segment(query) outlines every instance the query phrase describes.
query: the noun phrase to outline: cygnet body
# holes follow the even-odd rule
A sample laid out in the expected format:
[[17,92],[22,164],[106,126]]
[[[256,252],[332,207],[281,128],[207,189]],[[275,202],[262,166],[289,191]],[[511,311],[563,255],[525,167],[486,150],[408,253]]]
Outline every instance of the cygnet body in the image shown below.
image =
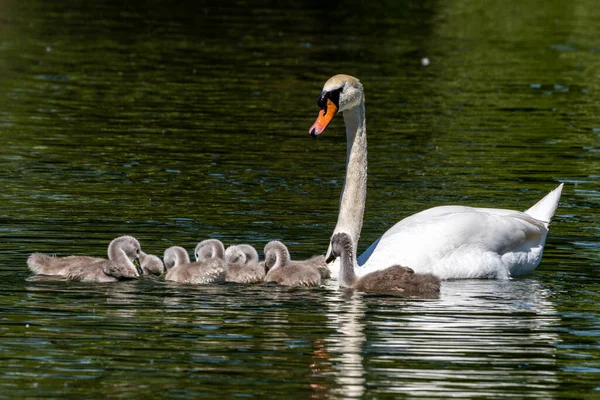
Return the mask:
[[321,283],[321,275],[314,263],[301,261],[291,261],[290,255],[286,246],[282,243],[278,241],[271,241],[266,245],[264,250],[265,258],[265,266],[269,269],[264,281],[269,282],[274,282],[282,285],[291,286],[319,286]]
[[331,276],[331,271],[327,264],[325,256],[321,255],[316,255],[304,261],[306,263],[313,265],[319,272],[322,279],[329,279]]
[[164,280],[184,283],[199,284],[221,283],[225,282],[227,267],[223,258],[224,248],[222,243],[215,239],[210,239],[199,243],[196,249],[196,255],[200,254],[200,258],[195,262],[190,262],[188,254],[184,248],[177,246],[171,247],[165,250],[164,257],[164,264],[168,271]]
[[37,275],[59,276],[68,280],[86,282],[114,282],[124,279],[137,279],[139,274],[133,261],[140,257],[141,247],[138,241],[130,236],[121,236],[110,242],[108,249],[108,259],[98,257],[76,256],[57,257],[40,253],[34,253],[29,256],[27,263],[30,270]]
[[440,279],[432,274],[415,274],[411,268],[396,265],[369,273],[359,278],[355,275],[356,258],[353,252],[352,240],[348,234],[342,232],[334,235],[331,240],[332,253],[333,257],[340,257],[341,261],[341,266],[338,279],[340,287],[349,287],[360,291],[371,292],[378,292],[397,293],[405,295],[428,295],[440,293]]
[[263,282],[265,277],[265,270],[264,265],[260,265],[258,254],[253,246],[245,244],[229,246],[225,252],[225,261],[227,264],[227,273],[226,282],[247,283],[245,284]]

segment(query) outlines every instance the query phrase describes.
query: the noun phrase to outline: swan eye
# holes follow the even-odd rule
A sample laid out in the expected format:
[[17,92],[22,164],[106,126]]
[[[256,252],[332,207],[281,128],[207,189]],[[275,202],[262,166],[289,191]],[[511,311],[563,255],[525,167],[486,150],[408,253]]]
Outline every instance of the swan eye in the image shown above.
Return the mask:
[[322,92],[318,99],[317,103],[318,107],[322,109],[326,107],[326,101],[328,96],[328,92]]
[[329,98],[336,106],[339,110],[339,98],[342,91],[343,91],[343,86],[337,89],[329,91],[323,91],[319,97],[317,103],[320,109],[324,109],[326,115],[327,101]]

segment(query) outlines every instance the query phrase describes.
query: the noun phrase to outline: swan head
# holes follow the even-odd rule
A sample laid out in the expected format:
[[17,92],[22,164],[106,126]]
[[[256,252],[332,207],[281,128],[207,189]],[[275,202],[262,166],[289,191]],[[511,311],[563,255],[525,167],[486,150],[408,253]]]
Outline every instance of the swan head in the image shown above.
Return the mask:
[[325,84],[317,102],[318,106],[321,108],[316,121],[310,128],[309,133],[313,136],[318,136],[324,131],[334,117],[336,113],[353,109],[359,106],[364,100],[364,94],[363,87],[358,79],[349,75],[339,74],[330,78]]

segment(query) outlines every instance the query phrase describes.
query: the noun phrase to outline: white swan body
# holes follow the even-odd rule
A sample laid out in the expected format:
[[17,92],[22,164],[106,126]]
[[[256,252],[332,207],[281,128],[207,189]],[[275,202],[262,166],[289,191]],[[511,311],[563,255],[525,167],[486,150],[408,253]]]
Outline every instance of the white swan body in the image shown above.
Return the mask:
[[[550,220],[558,206],[563,184],[553,191],[525,212],[499,209],[452,206],[435,207],[410,216],[397,223],[372,244],[358,259],[356,274],[360,276],[398,264],[412,268],[417,273],[431,273],[442,279],[490,278],[505,279],[534,272],[541,260]],[[322,109],[317,120],[309,132],[314,136],[322,133],[338,110],[344,113],[348,145],[346,177],[342,194],[337,225],[333,233],[347,232],[353,240],[355,252],[361,231],[366,195],[366,176],[367,170],[365,113],[363,87],[356,78],[346,75],[336,75],[326,83],[318,102]],[[339,259],[328,264],[334,279],[339,276]],[[326,257],[331,261],[331,243]]]
[[[365,251],[358,260],[360,266],[359,276],[378,269],[383,265],[398,263],[409,266],[419,273],[432,273],[443,279],[474,278],[493,278],[504,279],[532,273],[540,262],[548,230],[548,223],[527,213],[500,209],[476,208],[457,206],[441,206],[426,210],[406,218],[395,225]],[[562,184],[542,200],[553,213],[562,189]]]

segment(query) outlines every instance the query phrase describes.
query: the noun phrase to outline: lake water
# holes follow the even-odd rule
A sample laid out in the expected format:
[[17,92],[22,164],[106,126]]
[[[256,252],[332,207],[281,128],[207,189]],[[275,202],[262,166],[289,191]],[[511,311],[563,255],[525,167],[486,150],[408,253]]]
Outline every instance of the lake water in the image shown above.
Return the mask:
[[[480,2],[476,1],[336,2],[299,1],[205,2],[185,7],[159,0],[144,2],[26,1],[6,0],[0,3],[0,186],[0,398],[304,398],[489,397],[542,398],[600,398],[600,9],[594,0]],[[369,143],[368,198],[360,250],[403,217],[434,205],[457,204],[525,210],[563,181],[565,185],[541,264],[534,275],[509,281],[444,281],[440,298],[426,301],[339,291],[334,281],[310,290],[257,285],[185,286],[150,278],[114,284],[31,281],[25,260],[30,253],[105,255],[109,240],[126,233],[137,237],[146,252],[159,254],[175,243],[191,250],[200,239],[215,237],[229,244],[248,242],[260,249],[271,239],[283,240],[297,259],[325,252],[336,219],[345,161],[343,119],[338,117],[317,141],[307,134],[318,112],[316,101],[324,82],[336,72],[359,76],[366,90]]]

